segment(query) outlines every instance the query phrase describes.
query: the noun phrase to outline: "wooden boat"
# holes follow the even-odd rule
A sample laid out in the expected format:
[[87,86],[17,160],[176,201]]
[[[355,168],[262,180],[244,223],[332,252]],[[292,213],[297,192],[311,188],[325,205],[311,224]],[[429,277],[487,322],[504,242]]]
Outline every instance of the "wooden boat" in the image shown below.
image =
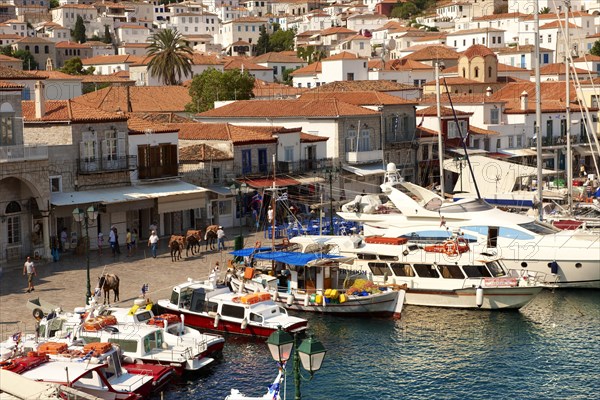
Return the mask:
[[185,324],[190,327],[203,330],[210,330],[227,333],[250,336],[267,337],[277,330],[278,326],[289,332],[301,332],[307,328],[308,320],[288,315],[287,312],[270,299],[266,299],[249,303],[242,303],[239,295],[233,292],[226,286],[218,286],[215,278],[204,281],[196,281],[189,278],[187,282],[177,285],[173,289],[170,299],[159,300],[157,304],[160,312],[179,314],[183,315]]
[[[349,316],[388,317],[400,318],[404,300],[404,290],[399,286],[377,285],[347,275],[340,267],[340,262],[348,262],[351,258],[323,258],[321,254],[289,252],[262,252],[253,256],[259,260],[275,260],[279,266],[285,266],[284,272],[277,275],[272,271],[254,274],[252,268],[246,268],[229,279],[232,289],[237,292],[251,292],[239,298],[241,302],[272,297],[274,301],[289,310],[323,313]],[[396,244],[395,240],[388,243]]]

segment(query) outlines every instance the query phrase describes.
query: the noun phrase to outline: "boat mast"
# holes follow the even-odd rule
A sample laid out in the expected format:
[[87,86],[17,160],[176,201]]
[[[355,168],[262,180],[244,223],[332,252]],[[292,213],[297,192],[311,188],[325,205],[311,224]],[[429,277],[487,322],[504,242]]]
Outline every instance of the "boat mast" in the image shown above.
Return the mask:
[[540,58],[539,20],[539,5],[538,1],[534,1],[534,11],[534,40],[535,48],[532,66],[535,72],[536,107],[534,136],[536,137],[537,167],[537,175],[538,207],[538,217],[541,221],[543,218],[543,190],[542,157],[541,117],[541,89]]
[[[276,198],[275,200],[276,192],[276,157],[274,153],[272,157],[273,163],[273,177],[272,192],[271,201],[272,215],[273,215],[271,223],[272,224],[271,229],[272,247],[272,251],[275,251],[274,241],[275,235],[275,231],[276,209]],[[274,260],[273,265],[274,267]]]
[[565,94],[566,107],[566,163],[565,167],[566,171],[567,188],[568,210],[569,215],[572,215],[573,210],[572,185],[573,174],[572,167],[571,130],[570,92],[570,61],[571,53],[569,27],[569,14],[571,11],[571,0],[565,0],[565,12],[566,16],[565,31],[565,67],[566,73],[565,77],[566,85],[566,96]]
[[443,148],[442,127],[441,109],[440,78],[439,74],[440,70],[443,66],[438,59],[436,60],[435,65],[436,97],[437,112],[438,128],[438,153],[440,176],[440,189],[441,197],[445,198],[443,163],[443,156],[444,152]]

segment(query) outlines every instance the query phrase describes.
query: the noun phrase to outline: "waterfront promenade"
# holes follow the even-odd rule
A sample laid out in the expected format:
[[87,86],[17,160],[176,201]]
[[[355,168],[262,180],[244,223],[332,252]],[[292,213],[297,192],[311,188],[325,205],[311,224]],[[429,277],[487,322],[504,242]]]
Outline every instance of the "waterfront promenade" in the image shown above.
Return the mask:
[[[146,241],[141,241],[132,257],[127,257],[127,249],[122,245],[120,255],[113,257],[109,248],[103,248],[103,256],[94,250],[90,252],[90,277],[92,293],[102,272],[118,274],[120,281],[120,305],[126,307],[132,305],[134,299],[141,295],[142,285],[146,283],[150,286],[147,297],[154,301],[163,298],[169,298],[173,286],[184,281],[189,277],[197,279],[205,279],[217,261],[219,262],[221,278],[226,274],[227,260],[233,257],[227,253],[233,249],[233,232],[230,232],[226,245],[227,251],[204,251],[206,242],[202,242],[202,253],[185,258],[185,249],[179,262],[172,262],[167,246],[168,238],[161,238],[157,259],[152,258]],[[84,306],[86,289],[86,255],[75,255],[71,252],[62,254],[58,262],[36,262],[35,292],[27,293],[27,278],[22,274],[24,259],[20,262],[2,266],[0,274],[0,340],[6,340],[7,336],[19,332],[32,332],[35,328],[35,321],[31,310],[26,307],[27,299],[39,298],[60,307],[66,311],[72,312],[75,307]],[[262,240],[264,233],[259,232],[250,235],[246,234],[244,240],[245,247],[253,246],[256,240]],[[111,290],[111,304],[114,295]]]

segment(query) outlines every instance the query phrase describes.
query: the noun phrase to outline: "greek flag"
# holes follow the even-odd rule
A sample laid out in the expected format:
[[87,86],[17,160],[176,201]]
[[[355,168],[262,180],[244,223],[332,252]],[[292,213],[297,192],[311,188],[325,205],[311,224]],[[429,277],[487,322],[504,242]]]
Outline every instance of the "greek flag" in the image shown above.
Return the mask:
[[141,292],[142,296],[146,296],[145,295],[149,290],[149,284],[145,283],[146,284],[143,284],[141,288]]
[[288,199],[288,195],[286,191],[285,193],[284,193],[280,196],[278,197],[276,201],[287,201]]
[[92,349],[90,352],[89,352],[84,356],[80,359],[79,358],[78,362],[82,362],[87,360],[91,358],[94,352]]
[[19,343],[22,335],[22,332],[18,332],[12,335],[12,340],[17,343]]

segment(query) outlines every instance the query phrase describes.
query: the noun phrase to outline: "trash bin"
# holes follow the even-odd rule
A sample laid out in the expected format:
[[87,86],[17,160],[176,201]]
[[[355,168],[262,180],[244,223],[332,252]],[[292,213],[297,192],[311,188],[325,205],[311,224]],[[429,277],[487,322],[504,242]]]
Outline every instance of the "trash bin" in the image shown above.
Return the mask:
[[[244,245],[244,237],[241,235],[234,237],[234,250],[239,250],[243,249]],[[236,257],[234,258],[236,262],[241,262],[243,258],[241,257]]]

